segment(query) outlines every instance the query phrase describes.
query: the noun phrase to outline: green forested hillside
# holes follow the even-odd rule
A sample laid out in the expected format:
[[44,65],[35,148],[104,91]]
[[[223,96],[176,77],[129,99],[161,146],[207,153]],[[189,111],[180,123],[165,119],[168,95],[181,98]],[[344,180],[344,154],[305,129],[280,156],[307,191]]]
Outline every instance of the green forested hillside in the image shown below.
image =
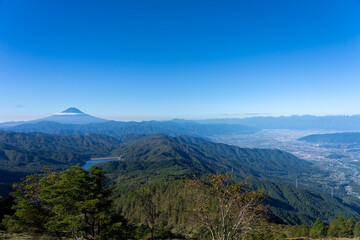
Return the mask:
[[312,224],[319,216],[324,222],[329,223],[334,220],[340,213],[348,218],[355,217],[356,219],[360,219],[360,211],[359,213],[360,202],[356,201],[352,202],[352,204],[346,204],[341,198],[332,197],[328,194],[312,191],[291,186],[277,182],[263,181],[256,181],[251,185],[255,188],[260,188],[264,189],[265,193],[269,197],[264,201],[271,206],[270,210],[274,217],[275,222],[290,224]]
[[30,151],[18,148],[10,145],[4,144],[0,144],[0,169],[19,172],[32,172],[41,171],[45,166],[50,167],[54,169],[63,169],[74,164],[83,163],[85,159],[83,155],[77,154],[70,151]]
[[75,135],[65,136],[40,133],[27,133],[5,132],[0,132],[0,169],[4,169],[8,168],[17,171],[28,171],[32,172],[37,171],[44,166],[51,167],[56,167],[56,165],[64,165],[69,166],[77,164],[82,164],[91,157],[102,157],[107,156],[115,149],[119,147],[138,140],[146,135],[131,134],[120,137],[112,137],[98,134],[84,135]]
[[48,167],[54,170],[62,170],[77,164],[83,165],[90,157],[100,157],[107,156],[115,149],[119,147],[138,140],[144,137],[144,135],[133,134],[115,138],[104,135],[97,134],[87,135],[74,135],[68,136],[52,135],[41,133],[26,133],[6,132],[0,131],[0,171],[4,171],[0,177],[0,195],[7,196],[11,189],[11,185],[24,175],[41,171],[44,167]]
[[118,162],[109,162],[100,165],[107,171],[110,178],[117,185],[118,199],[118,205],[127,217],[141,215],[138,208],[133,204],[134,189],[146,186],[150,186],[159,197],[160,207],[164,212],[172,212],[172,224],[178,227],[183,226],[184,214],[179,209],[181,200],[180,193],[182,180],[193,177],[193,175],[204,176],[210,173],[234,172],[234,180],[239,180],[249,176],[253,188],[263,188],[269,197],[266,201],[271,207],[271,220],[281,223],[299,224],[304,223],[310,224],[320,216],[325,222],[331,222],[340,212],[347,217],[360,218],[358,201],[354,201],[350,204],[344,204],[342,199],[334,198],[327,194],[297,188],[279,182],[292,182],[294,176],[299,177],[299,172],[304,176],[311,176],[319,171],[309,163],[299,159],[290,154],[276,150],[246,149],[210,142],[203,139],[181,136],[175,138],[161,135],[147,137],[139,141],[112,151],[115,156],[121,155],[123,160]]
[[294,179],[302,178],[302,187],[306,188],[307,184],[317,185],[312,181],[312,177],[326,174],[307,162],[281,150],[253,149],[241,148],[212,142],[199,138],[184,136],[172,137],[164,135],[127,135],[120,137],[112,137],[97,134],[80,136],[66,136],[31,133],[0,132],[0,170],[2,174],[0,188],[5,196],[9,191],[10,185],[26,173],[38,172],[45,166],[55,169],[63,169],[78,163],[82,163],[90,157],[115,156],[121,156],[121,160],[101,164],[111,181],[116,184],[116,198],[117,206],[127,217],[130,213],[135,221],[141,221],[136,217],[140,210],[133,201],[134,190],[148,185],[160,198],[159,208],[164,212],[171,213],[171,223],[178,227],[186,227],[184,222],[184,214],[181,210],[181,182],[196,175],[201,177],[211,173],[218,173],[233,172],[234,181],[244,179],[248,175],[255,188],[264,188],[269,197],[267,201],[271,207],[272,217],[274,221],[285,223],[310,223],[320,216],[324,220],[329,223],[340,211],[347,217],[360,217],[358,200],[352,199],[345,204],[340,199],[332,198],[328,195],[295,188],[285,184],[294,184]]
[[249,176],[255,179],[272,179],[278,181],[293,182],[294,177],[305,176],[309,176],[322,173],[319,169],[315,168],[311,163],[300,159],[291,154],[278,150],[241,148],[224,144],[207,141],[203,139],[185,136],[171,137],[163,135],[152,135],[139,141],[114,150],[111,155],[118,156],[122,155],[123,161],[107,170],[113,172],[116,168],[120,171],[132,172],[137,170],[154,175],[157,171],[165,169],[176,172],[190,170],[194,173],[202,173],[233,172],[237,175],[243,177]]
[[[264,192],[267,197],[264,203],[270,206],[269,211],[269,220],[273,222],[285,224],[312,224],[319,216],[325,223],[329,223],[341,214],[349,218],[354,217],[360,220],[359,208],[360,204],[358,202],[350,205],[344,204],[342,200],[338,198],[333,198],[329,195],[303,189],[298,189],[294,187],[276,182],[264,181],[250,181],[250,188],[260,189],[264,189]],[[136,189],[143,187],[149,187],[153,192],[156,197],[159,211],[165,214],[167,224],[178,230],[192,228],[186,222],[186,218],[189,213],[184,211],[185,207],[184,205],[186,197],[183,190],[184,180],[172,180],[168,179],[162,182],[143,182],[137,186],[131,185],[127,187],[126,182],[129,180],[123,179],[117,182],[118,186],[116,193],[116,206],[122,214],[133,222],[138,223],[142,221],[141,204],[136,198]]]
[[104,135],[97,134],[87,135],[73,135],[69,136],[53,135],[41,133],[29,133],[7,132],[0,132],[0,143],[4,143],[29,151],[66,152],[70,152],[82,154],[99,155],[106,154],[116,147],[118,147],[121,140],[119,139]]

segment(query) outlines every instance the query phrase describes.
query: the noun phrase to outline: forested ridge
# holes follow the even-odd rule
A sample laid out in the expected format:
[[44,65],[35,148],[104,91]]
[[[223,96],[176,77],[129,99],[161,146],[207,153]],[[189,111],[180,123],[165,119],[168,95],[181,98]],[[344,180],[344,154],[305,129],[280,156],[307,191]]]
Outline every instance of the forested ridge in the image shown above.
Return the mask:
[[[325,224],[330,224],[340,213],[347,219],[353,218],[360,219],[359,211],[360,205],[357,200],[346,201],[342,199],[340,195],[333,198],[328,194],[318,192],[316,187],[312,190],[307,189],[307,181],[311,184],[311,177],[317,174],[325,174],[311,164],[288,153],[278,150],[256,149],[241,148],[212,142],[199,138],[186,136],[148,135],[131,134],[118,137],[112,137],[100,134],[63,136],[40,133],[28,133],[0,132],[1,154],[1,170],[7,177],[0,178],[3,192],[9,191],[10,183],[18,181],[20,177],[40,171],[46,166],[54,170],[61,170],[66,169],[75,164],[82,163],[90,157],[121,156],[121,160],[108,162],[99,165],[106,173],[107,179],[106,184],[113,184],[113,193],[111,197],[113,202],[112,209],[125,218],[132,227],[141,227],[137,230],[146,235],[146,228],[147,217],[143,215],[143,204],[138,197],[139,191],[143,191],[153,199],[155,211],[159,214],[157,234],[175,234],[178,238],[181,234],[201,231],[190,224],[187,219],[190,213],[185,210],[184,184],[195,176],[201,179],[206,179],[209,174],[232,174],[232,183],[240,182],[250,177],[246,187],[247,191],[262,189],[266,197],[263,203],[270,206],[267,213],[269,222],[280,224],[312,224],[319,216]],[[294,179],[300,177],[307,178],[299,189],[294,186]]]
[[221,134],[235,134],[254,133],[258,129],[238,124],[200,124],[192,121],[180,120],[173,120],[171,121],[154,121],[132,122],[108,121],[101,123],[77,124],[67,124],[50,121],[43,121],[32,123],[25,123],[12,127],[0,126],[0,128],[7,131],[24,132],[39,132],[62,135],[80,135],[97,133],[98,134],[105,134],[111,136],[120,136],[128,134],[156,134],[160,133],[174,136],[178,135],[203,136],[211,136]]
[[60,135],[53,135],[41,133],[26,133],[8,132],[0,131],[0,171],[4,171],[0,179],[0,195],[7,196],[11,188],[11,184],[17,181],[26,174],[29,174],[41,171],[45,166],[55,170],[63,170],[77,164],[83,165],[85,161],[93,157],[99,157],[108,156],[115,149],[144,137],[146,135],[136,134],[132,134],[119,137],[114,137],[98,134],[64,136]]
[[[48,170],[42,174],[29,175],[20,183],[14,186],[14,193],[15,201],[11,202],[0,199],[0,217],[4,217],[0,227],[9,232],[25,233],[35,239],[46,237],[50,239],[62,238],[79,239],[186,239],[220,239],[211,237],[211,231],[222,233],[224,229],[236,239],[240,236],[251,236],[251,239],[281,239],[287,237],[310,237],[314,238],[329,237],[360,237],[360,223],[354,218],[344,217],[342,212],[333,217],[327,224],[319,217],[306,224],[296,225],[286,225],[277,223],[271,216],[273,209],[268,212],[267,207],[269,197],[266,189],[254,191],[244,180],[237,182],[232,175],[207,175],[203,180],[199,178],[190,178],[186,180],[170,181],[162,183],[146,184],[138,188],[128,188],[121,191],[114,189],[115,186],[106,184],[105,172],[99,166],[94,166],[88,171],[76,167],[60,172],[55,172]],[[232,215],[225,216],[227,220],[225,225],[217,220],[221,215],[221,208],[227,209],[228,205],[220,205],[221,201],[227,202],[231,200],[239,201],[233,211],[239,208],[247,211],[246,215],[240,219]],[[251,201],[255,209],[243,205],[242,201]],[[234,230],[231,224],[240,224],[246,228]],[[294,194],[312,194],[302,190]],[[320,206],[315,204],[312,209],[316,209]],[[211,225],[207,225],[207,221],[211,221]],[[331,202],[326,207],[331,208]]]
[[151,135],[138,141],[124,146],[112,151],[113,156],[122,156],[123,161],[114,164],[106,170],[110,173],[117,170],[124,172],[130,172],[140,170],[144,172],[156,173],[158,171],[176,169],[176,171],[181,171],[191,170],[191,174],[200,173],[233,172],[238,176],[243,178],[249,176],[254,179],[267,179],[286,182],[293,182],[294,177],[305,176],[311,179],[311,175],[320,174],[326,174],[308,162],[300,159],[291,154],[279,150],[242,148],[209,141],[200,138],[184,136],[172,137],[164,135]]

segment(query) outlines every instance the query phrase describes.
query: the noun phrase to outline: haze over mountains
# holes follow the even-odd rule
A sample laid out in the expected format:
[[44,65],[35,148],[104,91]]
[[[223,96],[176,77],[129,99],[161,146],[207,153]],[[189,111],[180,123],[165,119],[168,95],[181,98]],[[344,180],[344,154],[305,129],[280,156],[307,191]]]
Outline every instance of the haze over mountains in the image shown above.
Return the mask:
[[[219,136],[242,136],[249,138],[266,128],[297,129],[341,129],[343,125],[353,129],[360,118],[356,116],[346,117],[342,116],[330,117],[302,116],[271,118],[225,119],[194,121],[183,120],[131,122],[110,121],[91,116],[75,108],[70,108],[60,113],[34,121],[0,124],[0,174],[0,193],[5,196],[11,191],[11,184],[27,174],[38,172],[45,166],[55,170],[62,170],[76,164],[82,165],[92,157],[100,157],[121,156],[121,161],[109,162],[100,164],[107,172],[112,183],[117,183],[119,193],[127,189],[131,192],[144,184],[166,184],[182,180],[195,174],[202,176],[212,173],[233,172],[238,180],[250,176],[252,180],[252,187],[266,189],[273,219],[278,222],[295,224],[312,222],[320,215],[324,221],[329,222],[340,212],[349,217],[360,217],[360,202],[346,194],[345,190],[330,178],[328,172],[314,164],[277,149],[246,148],[208,141]],[[336,198],[332,198],[328,193],[329,187],[336,187]],[[301,179],[301,187],[297,188],[294,183]],[[120,199],[119,203],[124,205],[129,204]]]
[[99,133],[118,135],[133,133],[147,133],[145,134],[160,133],[175,135],[186,134],[196,136],[202,136],[218,134],[239,133],[252,133],[260,129],[280,129],[303,130],[322,130],[345,131],[360,131],[360,115],[344,116],[346,115],[328,116],[314,116],[310,115],[296,116],[264,117],[236,118],[211,119],[203,120],[188,120],[176,119],[168,121],[154,121],[128,122],[107,120],[89,115],[74,107],[71,107],[63,111],[44,118],[28,121],[12,122],[0,123],[0,129],[13,131],[26,132],[42,132],[54,134],[63,134],[67,135],[76,134]]
[[51,116],[36,120],[35,122],[48,121],[61,123],[66,124],[82,124],[97,123],[101,123],[109,121],[104,119],[103,119],[88,115],[88,114],[84,113],[78,109],[73,107],[71,107],[59,113],[56,113]]
[[358,132],[345,132],[343,133],[322,134],[312,134],[301,138],[298,140],[314,143],[320,143],[325,144],[323,143],[340,144],[350,144],[359,145],[360,143],[360,133]]
[[24,124],[32,124],[42,122],[53,122],[65,124],[79,124],[100,123],[107,122],[108,120],[103,119],[92,116],[89,115],[85,113],[74,107],[71,107],[59,113],[55,113],[52,115],[44,118],[28,121],[12,122],[0,123],[0,127],[6,128],[11,127],[13,127]]
[[353,115],[349,116],[341,115],[319,116],[307,115],[299,116],[295,115],[293,116],[267,117],[234,118],[216,119],[201,120],[195,122],[210,124],[240,124],[255,128],[262,129],[281,129],[304,130],[326,130],[349,131],[355,131],[360,130],[360,115]]
[[70,108],[60,113],[44,118],[26,122],[18,122],[4,123],[0,124],[0,128],[7,131],[26,132],[40,132],[52,134],[68,135],[81,134],[90,134],[94,133],[105,134],[113,136],[120,136],[126,134],[138,133],[139,134],[152,134],[161,133],[174,136],[179,135],[203,136],[204,137],[220,134],[237,133],[252,133],[258,130],[257,129],[237,124],[202,124],[191,121],[174,120],[170,121],[154,121],[132,122],[111,121],[98,118],[86,114],[75,108]]

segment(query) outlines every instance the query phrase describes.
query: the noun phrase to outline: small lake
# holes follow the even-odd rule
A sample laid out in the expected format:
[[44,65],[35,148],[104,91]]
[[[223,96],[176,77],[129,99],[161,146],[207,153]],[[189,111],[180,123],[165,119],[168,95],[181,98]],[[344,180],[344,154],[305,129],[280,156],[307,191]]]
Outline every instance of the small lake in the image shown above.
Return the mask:
[[115,157],[117,158],[110,158],[95,160],[87,160],[83,166],[82,167],[83,169],[88,170],[91,166],[102,163],[110,161],[119,161],[119,158]]

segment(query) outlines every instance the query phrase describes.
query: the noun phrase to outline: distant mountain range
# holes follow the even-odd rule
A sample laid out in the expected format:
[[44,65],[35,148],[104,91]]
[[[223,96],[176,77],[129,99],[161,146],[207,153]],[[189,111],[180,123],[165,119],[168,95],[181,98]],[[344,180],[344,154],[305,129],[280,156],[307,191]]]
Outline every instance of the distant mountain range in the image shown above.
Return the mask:
[[188,120],[176,119],[169,121],[153,121],[131,122],[113,121],[95,117],[87,114],[74,107],[71,107],[60,113],[54,114],[48,117],[30,121],[12,122],[0,123],[0,129],[5,131],[26,132],[40,132],[52,134],[68,135],[81,134],[90,134],[94,133],[118,136],[135,133],[142,134],[155,134],[159,133],[173,136],[186,135],[204,137],[211,137],[215,135],[243,134],[254,133],[261,129],[280,129],[303,130],[325,130],[348,131],[360,131],[360,115],[346,116],[313,116],[309,115],[299,116],[264,117],[238,118],[215,119],[201,120]]
[[202,120],[196,121],[196,122],[204,124],[240,124],[259,129],[281,129],[304,130],[327,130],[350,131],[356,131],[360,130],[360,115],[344,116],[339,115],[337,116],[316,116],[308,115],[298,116],[265,117],[237,118],[214,119]]
[[86,114],[75,108],[70,108],[60,113],[44,118],[36,120],[24,122],[13,122],[0,124],[0,129],[7,131],[22,132],[40,132],[52,134],[67,135],[78,135],[98,133],[113,136],[118,136],[135,133],[140,134],[155,134],[159,133],[173,136],[182,135],[198,136],[207,137],[219,134],[232,134],[253,133],[257,131],[257,129],[237,124],[202,124],[191,121],[181,121],[177,120],[169,121],[155,121],[129,122],[111,121],[98,118]]
[[342,133],[324,134],[313,134],[297,139],[299,140],[314,143],[319,143],[323,144],[327,143],[336,144],[360,144],[360,132],[346,132]]

